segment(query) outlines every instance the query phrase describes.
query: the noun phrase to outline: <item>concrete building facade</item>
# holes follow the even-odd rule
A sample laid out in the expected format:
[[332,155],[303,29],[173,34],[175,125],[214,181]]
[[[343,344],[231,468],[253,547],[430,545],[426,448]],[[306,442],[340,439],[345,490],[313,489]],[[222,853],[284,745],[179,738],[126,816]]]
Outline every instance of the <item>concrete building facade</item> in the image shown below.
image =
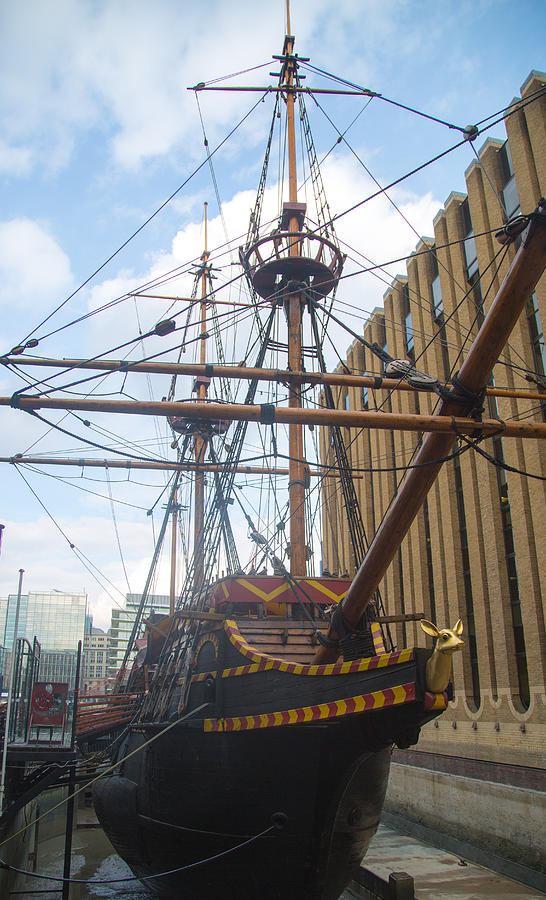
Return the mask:
[[[465,651],[454,656],[455,698],[444,715],[424,729],[417,750],[395,751],[387,808],[403,817],[479,842],[530,866],[537,866],[544,849],[539,819],[546,813],[544,760],[546,705],[546,639],[544,599],[546,586],[546,448],[543,441],[496,437],[481,443],[489,459],[471,449],[446,462],[380,587],[387,613],[421,613],[440,627],[464,620]],[[407,273],[396,277],[365,326],[364,339],[385,349],[394,358],[409,358],[419,369],[447,382],[456,373],[520,245],[501,248],[493,232],[519,213],[532,213],[546,192],[546,74],[531,72],[505,120],[507,140],[487,140],[466,172],[467,194],[451,193],[433,222],[434,237],[421,239],[407,264]],[[483,415],[504,420],[546,421],[546,404],[532,393],[546,393],[546,361],[542,323],[546,322],[546,279],[543,275],[494,371],[491,387],[530,392],[529,399],[487,395]],[[373,470],[355,482],[368,536],[374,534],[404,473],[400,468],[410,463],[420,438],[412,433],[345,429],[352,466]],[[339,486],[329,478],[323,516],[324,568],[340,574],[355,571]],[[335,402],[341,407],[404,413],[432,413],[438,398],[432,393],[350,389],[338,389]],[[347,366],[353,374],[383,375],[383,363],[357,340],[347,353]],[[424,646],[429,642],[415,621],[393,626],[395,646]],[[326,436],[320,448],[324,461],[332,455]]]
[[108,677],[108,662],[109,636],[101,629],[92,626],[85,636],[83,650],[81,687],[84,694],[100,694],[107,693],[109,684]]
[[[109,631],[109,637],[107,673],[108,678],[115,678],[121,667],[129,640],[141,601],[141,594],[126,594],[126,608],[116,607],[111,610],[111,625]],[[170,595],[160,595],[154,594],[147,597],[143,619],[145,619],[153,612],[161,614],[168,614],[170,610]]]

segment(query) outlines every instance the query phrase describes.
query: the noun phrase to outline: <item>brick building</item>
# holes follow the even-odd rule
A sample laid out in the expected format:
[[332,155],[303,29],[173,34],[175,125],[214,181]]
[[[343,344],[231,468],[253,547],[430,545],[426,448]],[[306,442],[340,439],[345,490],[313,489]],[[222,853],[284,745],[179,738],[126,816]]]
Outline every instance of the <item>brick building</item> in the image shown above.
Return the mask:
[[[496,466],[472,450],[446,463],[380,587],[388,613],[421,612],[440,626],[464,619],[465,652],[454,656],[455,699],[444,715],[424,729],[417,749],[395,752],[387,805],[391,813],[452,834],[529,865],[538,865],[545,805],[544,748],[546,640],[544,618],[546,531],[545,482]],[[545,74],[532,71],[521,90],[522,101],[514,100],[505,122],[508,140],[487,140],[466,172],[467,194],[451,193],[434,220],[434,238],[422,238],[407,263],[407,273],[396,277],[366,324],[363,338],[384,348],[392,357],[411,359],[419,369],[446,381],[459,369],[470,336],[475,335],[517,250],[511,245],[497,272],[492,258],[502,251],[491,233],[508,218],[533,211],[546,192],[546,94],[535,96],[546,84]],[[546,279],[543,275],[494,371],[493,387],[546,393],[544,340],[541,322],[546,322]],[[385,469],[408,464],[419,440],[414,433],[345,429],[352,465]],[[333,479],[327,484],[323,520],[325,569],[341,574],[355,570],[340,492]],[[437,397],[433,394],[349,389],[338,389],[335,403],[350,409],[377,409],[402,413],[432,413]],[[491,457],[522,472],[546,477],[546,447],[539,440],[495,437],[481,444]],[[355,482],[367,533],[374,535],[403,472],[376,471]],[[546,421],[546,405],[535,399],[487,396],[484,415],[494,418]],[[347,366],[353,374],[383,374],[383,363],[357,340],[347,353]],[[394,625],[393,636],[396,647],[430,644],[416,622]],[[331,452],[327,436],[322,438],[321,457],[328,460]]]

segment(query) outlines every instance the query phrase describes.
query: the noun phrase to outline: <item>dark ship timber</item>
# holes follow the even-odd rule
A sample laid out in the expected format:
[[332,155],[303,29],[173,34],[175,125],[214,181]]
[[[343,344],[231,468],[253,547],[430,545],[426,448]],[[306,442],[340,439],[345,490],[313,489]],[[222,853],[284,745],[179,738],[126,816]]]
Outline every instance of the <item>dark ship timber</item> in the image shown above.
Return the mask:
[[[286,370],[266,373],[262,349],[258,350],[244,404],[209,402],[208,388],[223,368],[208,364],[205,356],[210,270],[206,240],[201,268],[201,356],[191,402],[176,401],[174,383],[165,403],[70,401],[17,394],[16,405],[22,409],[67,408],[164,415],[183,442],[176,461],[181,469],[192,444],[195,473],[194,553],[181,598],[164,620],[151,619],[132,670],[123,673],[117,688],[144,692],[139,714],[116,749],[116,772],[95,784],[96,809],[103,826],[120,855],[153,891],[186,900],[254,900],[335,900],[355,873],[378,825],[387,784],[391,748],[415,744],[421,727],[444,709],[453,693],[451,684],[438,684],[426,670],[431,651],[408,648],[395,651],[381,627],[389,622],[377,601],[377,587],[418,511],[458,433],[479,427],[470,416],[511,330],[543,270],[546,253],[546,228],[543,208],[533,216],[513,264],[451,390],[447,390],[411,469],[371,545],[362,552],[356,498],[346,477],[343,481],[344,501],[359,569],[354,580],[309,575],[304,510],[310,473],[303,451],[302,424],[328,422],[341,469],[344,456],[340,426],[364,424],[366,414],[334,410],[314,310],[336,288],[344,263],[328,215],[309,225],[297,192],[294,105],[303,93],[288,25],[277,88],[269,89],[286,108],[289,191],[273,233],[258,233],[265,178],[261,182],[247,242],[240,255],[251,295],[272,314],[260,325],[263,349],[271,340],[271,323],[276,313],[288,322]],[[247,421],[289,423],[289,571],[249,520],[250,535],[272,575],[241,574],[227,513]],[[303,314],[309,317],[326,409],[303,410],[302,387],[314,373],[304,372]],[[266,376],[288,385],[288,405],[255,405],[256,384]],[[226,455],[219,460],[212,448],[230,421],[238,423]],[[218,579],[213,572],[220,537],[226,541],[229,577]],[[80,364],[85,368],[122,369],[122,362],[95,360]],[[215,500],[206,507],[204,472],[210,471]],[[177,483],[175,479],[164,522],[177,512]],[[514,238],[528,222],[522,220],[501,235],[504,242]],[[158,324],[156,334],[168,334],[169,322]],[[481,430],[499,428],[499,423],[480,423]],[[135,644],[141,623],[138,618],[133,633]],[[74,369],[79,361],[65,360]]]
[[[380,654],[332,664],[313,665],[317,640],[313,625],[289,615],[257,616],[265,603],[242,599],[245,594],[280,596],[288,608],[301,608],[292,586],[279,577],[223,580],[216,591],[239,609],[235,619],[211,612],[206,620],[196,620],[190,671],[185,678],[174,672],[120,748],[121,759],[182,714],[188,717],[144,750],[121,764],[118,775],[99,783],[96,798],[97,814],[118,852],[140,877],[175,869],[221,853],[273,826],[270,833],[214,863],[147,883],[173,896],[243,898],[337,898],[356,870],[377,827],[386,789],[392,744],[408,746],[417,740],[420,726],[446,707],[448,695],[426,692],[424,673],[428,651],[407,649],[385,654],[378,626],[373,629]],[[298,589],[342,596],[349,584],[331,579],[299,580]],[[178,644],[184,642],[181,611],[171,646],[175,659]]]

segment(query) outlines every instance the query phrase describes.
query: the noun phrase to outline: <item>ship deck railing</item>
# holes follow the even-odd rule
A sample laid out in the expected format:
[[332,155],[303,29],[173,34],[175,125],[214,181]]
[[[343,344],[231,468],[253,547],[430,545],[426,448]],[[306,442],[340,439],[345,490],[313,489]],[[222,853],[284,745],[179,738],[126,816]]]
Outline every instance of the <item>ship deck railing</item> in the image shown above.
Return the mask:
[[132,721],[138,711],[142,694],[138,693],[129,693],[127,694],[89,694],[80,696],[76,722],[76,737],[80,740],[114,730]]

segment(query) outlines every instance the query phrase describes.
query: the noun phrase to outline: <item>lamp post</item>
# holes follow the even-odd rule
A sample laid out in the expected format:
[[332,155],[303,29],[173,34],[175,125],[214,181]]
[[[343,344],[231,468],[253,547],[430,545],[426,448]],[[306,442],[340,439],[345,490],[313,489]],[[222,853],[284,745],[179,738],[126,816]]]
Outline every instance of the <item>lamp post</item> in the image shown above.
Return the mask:
[[19,569],[19,581],[16,608],[13,642],[12,647],[8,693],[5,722],[5,727],[1,774],[0,777],[0,816],[4,810],[5,789],[5,782],[10,719],[12,701],[15,666],[15,656],[17,641],[17,634],[18,626],[24,569]]

